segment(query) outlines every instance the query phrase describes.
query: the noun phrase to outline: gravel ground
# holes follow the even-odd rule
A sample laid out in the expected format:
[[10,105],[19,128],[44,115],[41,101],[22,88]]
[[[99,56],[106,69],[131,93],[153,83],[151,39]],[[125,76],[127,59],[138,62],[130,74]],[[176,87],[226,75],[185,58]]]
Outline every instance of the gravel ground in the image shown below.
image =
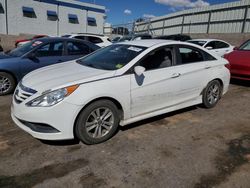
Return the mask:
[[0,96],[0,187],[34,187],[38,188],[57,187],[81,187],[85,188],[92,187],[118,187],[136,187],[140,188],[147,187],[180,188],[193,187],[198,188],[207,187],[238,188],[250,188],[250,83],[233,81],[229,91],[222,99],[215,108],[208,110],[198,106],[192,107],[146,120],[124,127],[110,140],[99,145],[89,146],[74,141],[54,142],[43,142],[32,137],[14,125],[10,117],[11,96]]

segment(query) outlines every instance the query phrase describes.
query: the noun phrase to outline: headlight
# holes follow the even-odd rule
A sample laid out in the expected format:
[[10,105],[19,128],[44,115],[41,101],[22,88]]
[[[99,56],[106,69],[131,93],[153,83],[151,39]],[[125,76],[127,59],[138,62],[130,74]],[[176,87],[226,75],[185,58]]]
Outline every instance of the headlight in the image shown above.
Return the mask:
[[75,91],[78,87],[78,85],[73,85],[68,87],[59,89],[48,93],[41,96],[25,104],[28,106],[31,107],[49,107],[54,105],[58,103]]

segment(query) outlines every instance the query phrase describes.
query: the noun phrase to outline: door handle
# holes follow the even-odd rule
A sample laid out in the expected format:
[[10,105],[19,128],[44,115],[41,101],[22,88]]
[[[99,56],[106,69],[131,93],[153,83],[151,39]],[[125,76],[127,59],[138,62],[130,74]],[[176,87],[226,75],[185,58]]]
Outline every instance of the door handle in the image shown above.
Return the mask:
[[205,69],[210,69],[211,67],[212,66],[209,66],[205,67]]
[[175,74],[172,74],[171,78],[176,78],[180,76],[182,74],[178,73],[173,73]]

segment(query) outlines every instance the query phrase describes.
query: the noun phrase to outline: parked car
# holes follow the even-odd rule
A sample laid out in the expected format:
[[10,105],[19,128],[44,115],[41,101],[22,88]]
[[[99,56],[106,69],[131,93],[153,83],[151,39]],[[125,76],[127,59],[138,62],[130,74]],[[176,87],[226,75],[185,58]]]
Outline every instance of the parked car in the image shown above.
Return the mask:
[[173,35],[167,35],[157,36],[153,38],[158,39],[171,40],[180,41],[184,41],[191,40],[191,37],[187,35],[180,34],[177,34]]
[[123,36],[117,36],[110,41],[113,43],[115,43],[119,41],[122,37]]
[[226,42],[222,40],[212,39],[194,39],[192,40],[186,41],[195,44],[196,44],[205,48],[212,51],[213,52],[220,56],[224,56],[226,53],[230,53],[234,48],[235,47]]
[[110,40],[107,36],[102,35],[88,34],[83,33],[80,33],[76,34],[64,35],[61,37],[72,38],[88,41],[100,47],[104,47],[108,46],[112,44]]
[[230,53],[225,55],[224,58],[225,58],[229,61],[231,76],[233,78],[244,80],[250,80],[250,40],[249,40],[244,43],[238,48],[235,48],[233,52]]
[[114,135],[119,125],[123,126],[140,120],[201,103],[208,108],[214,107],[222,96],[228,89],[230,77],[229,70],[224,66],[229,63],[224,58],[211,54],[207,50],[192,44],[173,41],[155,40],[140,40],[114,44],[99,50],[83,58],[62,64],[46,67],[35,71],[25,76],[19,84],[14,94],[11,115],[16,124],[34,137],[46,140],[60,140],[77,138],[87,144],[96,144],[105,141]]
[[30,42],[9,52],[9,53],[0,55],[0,96],[11,93],[15,88],[16,84],[28,73],[34,70],[42,67],[75,59],[79,58],[92,52],[100,48],[90,42],[73,39],[61,38],[43,38],[41,39],[37,39]]
[[35,36],[29,39],[20,39],[15,41],[15,46],[18,47],[23,45],[35,39],[44,38],[45,37],[49,37],[46,35],[35,35]]
[[152,39],[152,36],[149,34],[146,33],[142,34],[137,34],[131,35],[127,35],[121,38],[118,42],[124,42],[128,41],[139,40]]

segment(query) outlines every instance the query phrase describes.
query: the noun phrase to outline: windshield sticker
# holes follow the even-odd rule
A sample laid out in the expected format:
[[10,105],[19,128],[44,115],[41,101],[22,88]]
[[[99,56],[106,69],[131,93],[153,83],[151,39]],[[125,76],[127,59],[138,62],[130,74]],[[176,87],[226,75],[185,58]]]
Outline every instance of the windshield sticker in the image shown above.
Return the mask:
[[31,45],[34,47],[39,45],[43,43],[40,41],[36,41]]
[[135,47],[132,46],[127,49],[130,50],[137,52],[139,52],[143,49]]
[[124,66],[121,64],[117,64],[116,67],[118,69],[122,68]]

